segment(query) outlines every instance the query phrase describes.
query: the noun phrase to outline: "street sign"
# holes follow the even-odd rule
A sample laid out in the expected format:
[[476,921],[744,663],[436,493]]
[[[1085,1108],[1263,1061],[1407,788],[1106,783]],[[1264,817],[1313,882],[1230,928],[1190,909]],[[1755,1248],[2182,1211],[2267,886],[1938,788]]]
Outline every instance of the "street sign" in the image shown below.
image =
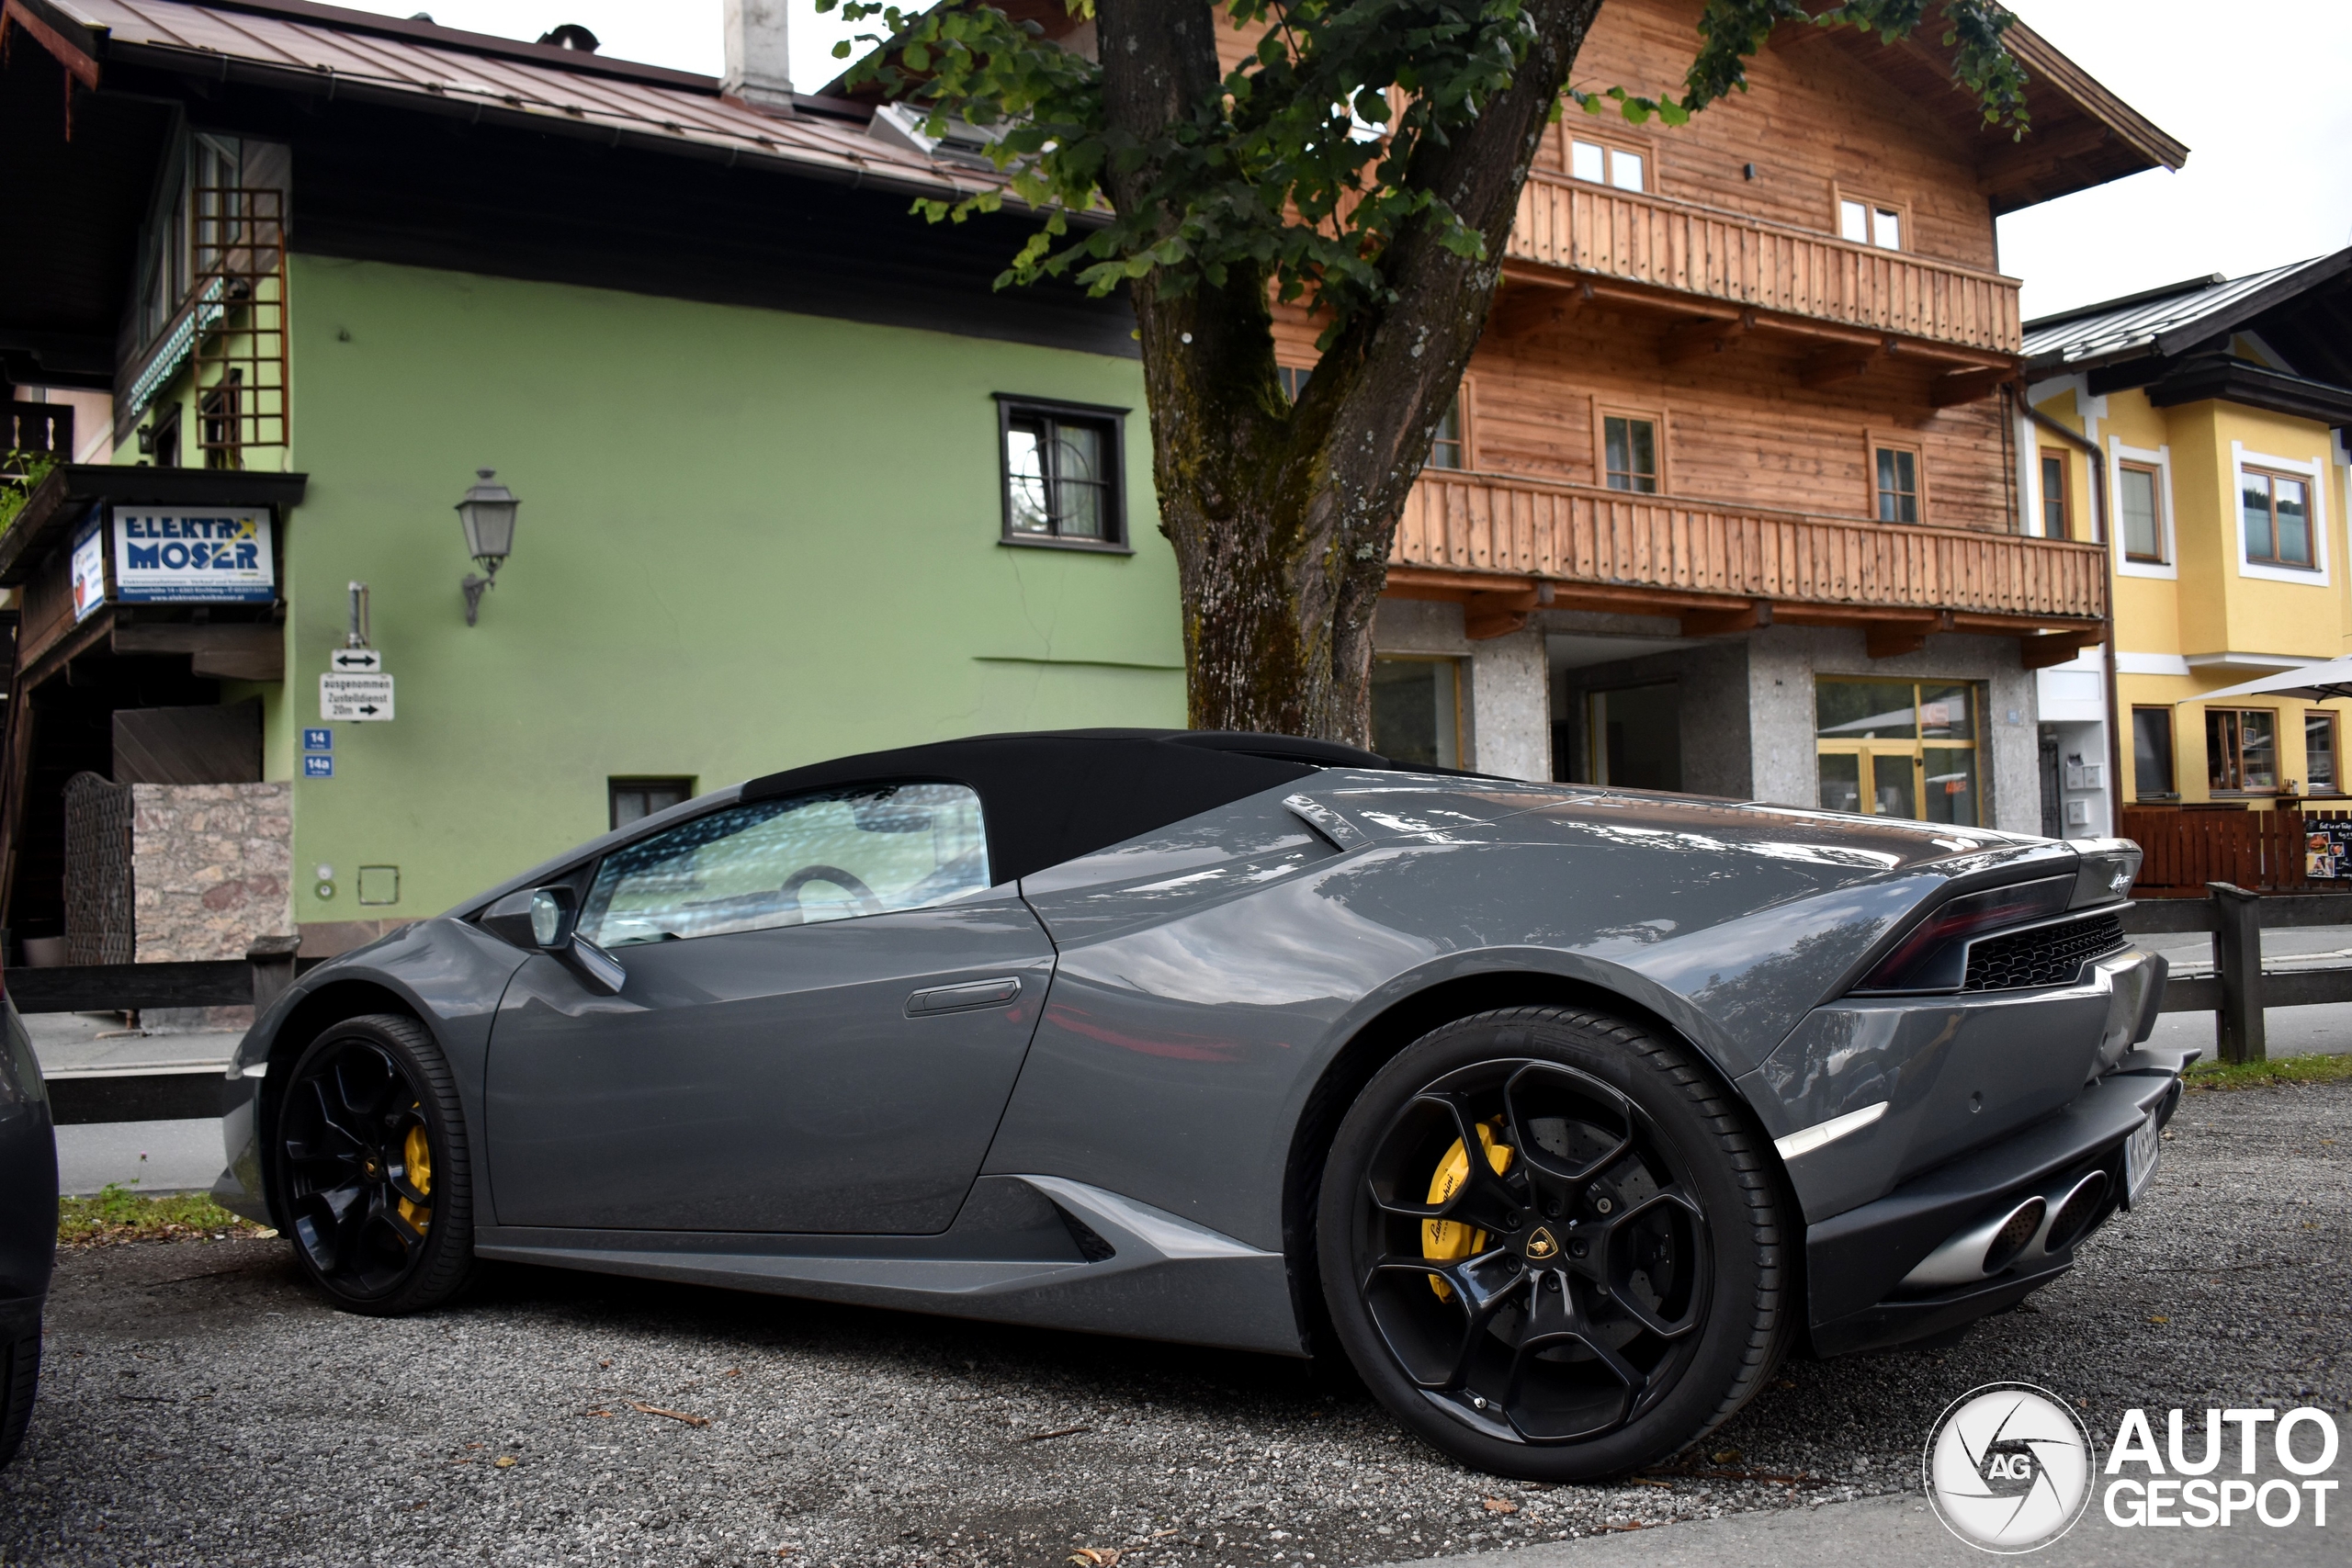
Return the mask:
[[331,754],[306,754],[303,758],[303,775],[307,778],[332,778],[334,773],[334,757]]
[[305,728],[302,732],[302,750],[306,752],[323,752],[333,750],[333,732],[330,728]]
[[388,722],[394,718],[394,679],[383,673],[352,674],[325,673],[320,677],[321,716],[324,719],[360,722]]
[[330,659],[330,667],[334,672],[342,673],[381,672],[382,667],[380,652],[370,649],[346,649],[334,650]]

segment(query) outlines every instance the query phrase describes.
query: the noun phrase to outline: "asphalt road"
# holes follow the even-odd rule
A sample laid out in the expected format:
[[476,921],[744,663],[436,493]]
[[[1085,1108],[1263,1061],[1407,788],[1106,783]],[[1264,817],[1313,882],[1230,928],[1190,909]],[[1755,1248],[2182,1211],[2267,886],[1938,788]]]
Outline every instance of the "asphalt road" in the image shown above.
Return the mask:
[[2310,1086],[2192,1096],[2176,1122],[2151,1202],[2102,1233],[2076,1273],[1951,1350],[1786,1367],[1771,1389],[1689,1461],[1645,1483],[1543,1489],[1469,1473],[1402,1437],[1363,1394],[1282,1360],[993,1327],[526,1269],[502,1269],[465,1304],[422,1319],[373,1322],[328,1310],[295,1277],[280,1242],[144,1244],[66,1258],[52,1303],[44,1397],[18,1461],[0,1475],[0,1562],[72,1564],[719,1563],[786,1562],[1058,1568],[1078,1546],[1127,1549],[1126,1568],[1319,1568],[1426,1558],[1753,1510],[1800,1510],[1917,1486],[1920,1442],[1947,1403],[1987,1381],[2029,1380],[2076,1400],[2102,1444],[2126,1408],[2315,1404],[2342,1414],[2352,1395],[2352,1086]]

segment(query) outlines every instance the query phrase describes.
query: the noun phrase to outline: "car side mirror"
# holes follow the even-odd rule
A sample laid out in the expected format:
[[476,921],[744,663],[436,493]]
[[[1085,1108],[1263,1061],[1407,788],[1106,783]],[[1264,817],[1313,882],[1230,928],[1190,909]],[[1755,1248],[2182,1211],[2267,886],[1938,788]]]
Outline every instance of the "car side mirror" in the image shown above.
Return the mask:
[[576,896],[571,888],[564,886],[548,886],[531,890],[528,909],[531,944],[546,952],[555,952],[569,944],[574,934],[577,919]]
[[627,980],[627,971],[612,955],[578,934],[578,899],[576,890],[567,886],[553,886],[514,892],[497,900],[479,919],[483,929],[517,948],[543,953],[564,965],[594,989],[605,994],[618,994]]

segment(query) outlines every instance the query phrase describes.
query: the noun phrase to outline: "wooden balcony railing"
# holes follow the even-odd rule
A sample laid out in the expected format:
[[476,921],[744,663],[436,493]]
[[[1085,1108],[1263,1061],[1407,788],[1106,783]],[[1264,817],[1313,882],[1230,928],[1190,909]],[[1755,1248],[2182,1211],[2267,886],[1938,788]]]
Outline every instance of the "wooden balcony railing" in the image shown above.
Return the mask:
[[1409,499],[1392,549],[1391,565],[1627,589],[1847,608],[1936,612],[2055,622],[2092,622],[2106,615],[2106,564],[2099,545],[2008,535],[1791,513],[1492,475],[1426,470]]
[[1510,257],[1574,271],[1852,327],[1997,353],[2016,354],[2022,345],[2016,279],[1634,193],[1539,174],[1528,179],[1509,243]]

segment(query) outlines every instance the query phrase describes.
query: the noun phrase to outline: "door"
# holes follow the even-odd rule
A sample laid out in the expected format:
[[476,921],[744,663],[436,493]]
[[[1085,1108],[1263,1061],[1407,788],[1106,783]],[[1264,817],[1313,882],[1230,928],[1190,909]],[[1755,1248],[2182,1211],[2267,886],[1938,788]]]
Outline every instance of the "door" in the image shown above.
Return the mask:
[[711,1231],[916,1234],[945,1229],[976,1175],[1033,1032],[1053,963],[1050,940],[1012,888],[991,892],[978,798],[962,784],[914,784],[840,788],[724,808],[607,855],[582,901],[580,931],[622,963],[628,976],[618,995],[597,994],[551,958],[534,956],[510,985],[493,1026],[488,1069],[487,1131],[496,1222],[503,1225]]

